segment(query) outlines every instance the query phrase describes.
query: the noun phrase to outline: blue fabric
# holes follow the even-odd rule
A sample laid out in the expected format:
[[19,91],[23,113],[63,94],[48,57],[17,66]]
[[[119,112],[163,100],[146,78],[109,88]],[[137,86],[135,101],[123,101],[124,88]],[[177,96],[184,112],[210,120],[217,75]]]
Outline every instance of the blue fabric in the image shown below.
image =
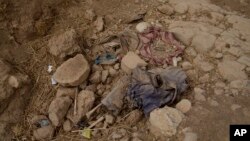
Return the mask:
[[166,69],[159,73],[150,73],[137,68],[133,71],[132,77],[132,81],[128,89],[128,93],[127,94],[137,107],[143,109],[145,115],[148,115],[151,111],[155,109],[163,106],[172,104],[180,94],[184,92],[188,86],[186,82],[186,74],[180,68],[172,67],[171,67]]

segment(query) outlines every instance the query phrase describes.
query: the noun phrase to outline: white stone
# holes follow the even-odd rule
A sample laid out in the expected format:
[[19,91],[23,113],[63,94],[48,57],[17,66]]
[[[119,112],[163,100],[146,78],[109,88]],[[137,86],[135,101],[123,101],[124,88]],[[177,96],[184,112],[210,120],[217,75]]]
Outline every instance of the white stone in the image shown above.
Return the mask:
[[150,126],[150,131],[156,136],[162,136],[169,137],[175,135],[177,131],[177,129],[182,120],[184,116],[179,110],[169,107],[166,106],[163,108],[153,110],[150,114],[149,120]]
[[182,100],[178,103],[176,105],[176,109],[180,110],[181,112],[186,113],[191,109],[191,105],[192,105],[190,101],[188,99],[184,99]]
[[133,52],[129,52],[122,58],[121,65],[121,69],[128,74],[131,74],[132,70],[136,68],[137,67],[143,67],[147,65],[147,63],[143,60],[136,54]]
[[84,82],[87,78],[89,74],[90,70],[89,65],[87,61],[82,54],[79,54],[74,57],[69,59],[66,61],[60,66],[57,69],[53,76],[53,77],[59,84],[66,85],[75,86],[79,85]]
[[136,29],[138,33],[141,33],[148,29],[148,28],[152,25],[147,22],[140,22],[142,23],[138,23],[136,26]]
[[218,68],[219,72],[222,76],[225,79],[229,81],[237,80],[241,80],[246,79],[248,78],[246,74],[243,70],[245,68],[244,65],[241,64],[235,61],[223,60],[222,62],[218,64]]
[[206,53],[212,49],[214,45],[214,43],[216,39],[217,38],[213,35],[208,33],[202,32],[198,33],[200,34],[195,35],[192,41],[192,46],[194,46],[197,51],[201,53]]

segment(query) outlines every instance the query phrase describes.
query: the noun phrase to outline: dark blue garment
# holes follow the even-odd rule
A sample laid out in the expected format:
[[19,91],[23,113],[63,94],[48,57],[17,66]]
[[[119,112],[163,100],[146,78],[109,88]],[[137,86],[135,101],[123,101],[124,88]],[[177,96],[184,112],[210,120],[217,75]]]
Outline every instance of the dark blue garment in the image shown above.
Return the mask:
[[128,93],[127,94],[129,98],[133,101],[134,101],[135,105],[140,108],[143,109],[145,115],[148,115],[151,111],[155,109],[163,106],[172,104],[180,94],[184,92],[188,86],[186,82],[186,73],[179,68],[175,67],[170,67],[158,72],[149,72],[142,70],[139,68],[134,69],[133,72],[132,77],[132,81],[128,89]]

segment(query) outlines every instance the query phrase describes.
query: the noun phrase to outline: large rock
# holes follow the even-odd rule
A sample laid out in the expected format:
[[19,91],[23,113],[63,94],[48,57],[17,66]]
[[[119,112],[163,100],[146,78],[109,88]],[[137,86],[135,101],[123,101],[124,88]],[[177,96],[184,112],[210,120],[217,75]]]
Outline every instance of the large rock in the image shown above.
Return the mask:
[[86,115],[86,113],[92,109],[95,99],[95,96],[93,92],[91,91],[86,90],[82,90],[78,95],[77,100],[77,107],[76,114],[75,116],[72,109],[68,112],[67,117],[69,119],[75,124],[80,121],[82,117]]
[[238,80],[246,79],[248,78],[246,73],[242,70],[245,68],[244,65],[241,64],[235,61],[225,60],[222,61],[222,62],[218,64],[218,68],[219,72],[222,76],[225,79],[229,81]]
[[206,53],[212,49],[214,45],[216,38],[214,35],[208,33],[202,32],[199,33],[195,36],[194,37],[192,41],[192,46],[194,46],[197,51],[201,53]]
[[166,107],[158,109],[155,110],[150,113],[150,119],[149,117],[150,127],[150,131],[156,136],[162,136],[169,137],[175,135],[177,131],[177,129],[182,120],[184,116],[179,110],[169,107],[166,106]]
[[89,74],[90,70],[90,69],[89,65],[87,61],[82,54],[79,54],[74,57],[69,59],[62,64],[62,65],[58,67],[53,77],[59,84],[66,85],[75,86],[79,85],[84,82],[87,78]]
[[173,32],[176,38],[186,45],[190,45],[193,37],[195,34],[192,28],[182,28],[178,27],[176,28],[170,29],[171,32]]
[[69,29],[71,30],[68,30],[62,34],[58,35],[55,36],[50,39],[48,44],[49,50],[49,52],[53,55],[62,59],[69,55],[73,55],[74,53],[79,52],[81,51],[80,47],[77,42],[76,39],[76,33],[74,29]]
[[72,102],[72,100],[67,96],[65,97],[59,97],[52,101],[49,107],[48,114],[49,112],[49,118],[54,126],[60,126],[63,122],[63,120],[68,111],[69,108]]
[[147,63],[143,60],[136,54],[133,52],[129,52],[122,58],[121,65],[121,69],[128,74],[131,74],[132,70],[133,69],[137,67],[142,67],[147,65]]

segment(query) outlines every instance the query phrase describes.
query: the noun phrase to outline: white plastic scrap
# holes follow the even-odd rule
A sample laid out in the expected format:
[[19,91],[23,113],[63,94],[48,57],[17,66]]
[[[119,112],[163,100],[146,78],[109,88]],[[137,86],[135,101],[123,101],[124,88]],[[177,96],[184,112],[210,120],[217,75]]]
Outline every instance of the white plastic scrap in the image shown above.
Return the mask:
[[57,81],[53,78],[51,78],[51,81],[52,85],[56,85],[57,83]]
[[52,65],[48,65],[48,70],[46,70],[50,73],[51,73],[53,69],[52,70],[53,66]]

